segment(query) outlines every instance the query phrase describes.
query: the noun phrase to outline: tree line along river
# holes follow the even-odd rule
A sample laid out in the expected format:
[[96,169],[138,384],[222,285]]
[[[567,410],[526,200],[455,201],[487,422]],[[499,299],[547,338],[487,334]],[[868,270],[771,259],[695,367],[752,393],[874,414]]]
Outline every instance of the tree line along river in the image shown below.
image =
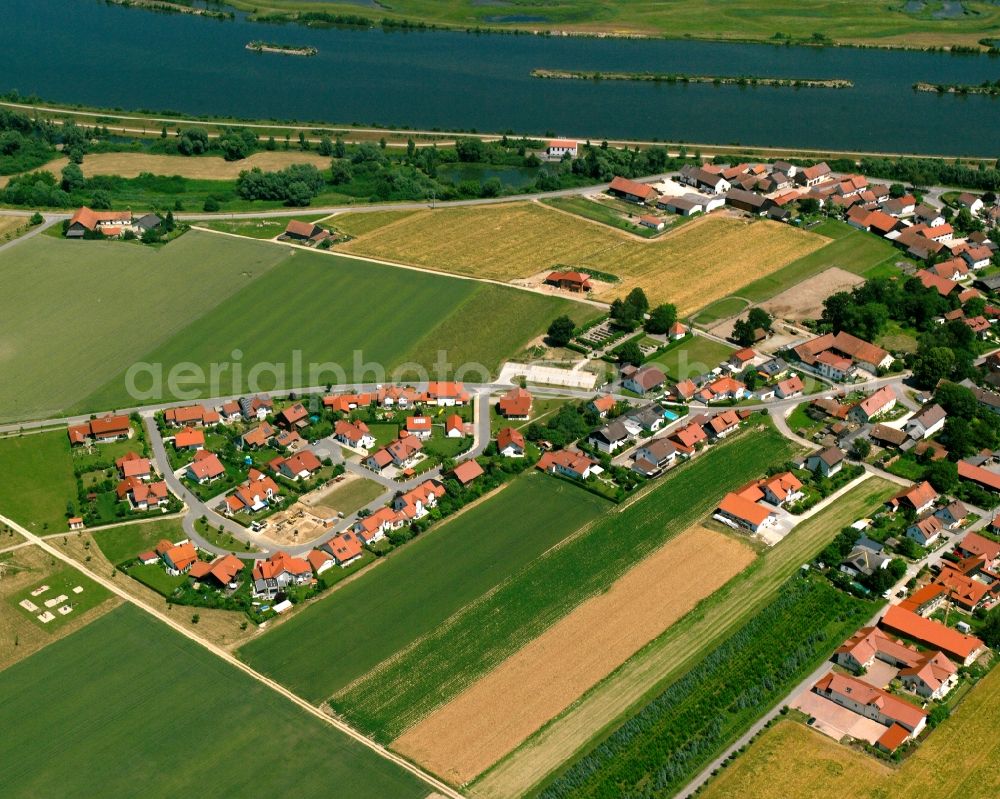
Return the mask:
[[[977,84],[1000,76],[1000,58],[872,49],[797,47],[676,40],[649,40],[314,27],[254,23],[238,13],[232,21],[131,9],[90,0],[5,0],[0,36],[0,91],[13,89],[54,102],[215,115],[491,131],[709,143],[996,157],[1000,154],[1000,99],[983,95],[932,94],[913,90],[915,82]],[[597,72],[639,72],[847,80],[854,85],[837,91],[721,84],[537,79],[530,74],[537,69]],[[277,41],[318,50],[310,59],[247,51],[252,40]]]

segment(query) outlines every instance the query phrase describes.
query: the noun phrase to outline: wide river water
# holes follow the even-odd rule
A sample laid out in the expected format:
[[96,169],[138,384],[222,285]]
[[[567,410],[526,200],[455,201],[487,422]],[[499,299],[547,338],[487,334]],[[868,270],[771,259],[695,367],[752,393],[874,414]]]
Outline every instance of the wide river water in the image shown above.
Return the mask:
[[[1000,78],[1000,58],[845,48],[784,47],[671,40],[637,40],[343,29],[322,29],[219,20],[122,8],[89,0],[4,0],[0,5],[0,90],[15,89],[54,101],[130,109],[172,110],[185,113],[406,126],[414,128],[468,129],[562,135],[895,152],[1000,156],[1000,98],[915,93],[910,86],[916,81],[974,84]],[[856,86],[842,90],[532,79],[533,68],[850,79]],[[314,58],[251,53],[244,46],[253,39],[314,46],[320,51]]]

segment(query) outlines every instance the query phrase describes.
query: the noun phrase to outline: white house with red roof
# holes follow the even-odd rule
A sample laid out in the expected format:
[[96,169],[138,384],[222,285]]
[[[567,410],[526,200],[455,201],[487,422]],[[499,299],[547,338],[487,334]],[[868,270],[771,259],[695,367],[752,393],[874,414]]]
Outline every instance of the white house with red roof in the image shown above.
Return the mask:
[[277,552],[269,558],[256,561],[252,572],[253,582],[253,597],[272,599],[281,591],[287,587],[308,584],[313,578],[313,572],[309,562],[304,559],[295,557],[282,550]]
[[544,453],[536,465],[540,470],[580,480],[587,480],[598,466],[598,462],[581,452],[566,450]]
[[234,493],[227,497],[224,504],[224,509],[227,515],[233,515],[241,512],[250,513],[257,513],[267,508],[272,504],[280,501],[280,489],[271,477],[256,469],[250,469],[248,479],[237,488]]
[[397,495],[392,502],[392,507],[397,513],[401,513],[406,519],[412,521],[426,516],[429,511],[436,506],[439,498],[445,495],[445,488],[440,482],[433,480],[426,480],[418,486],[404,493]]
[[341,443],[356,449],[371,449],[375,444],[375,437],[371,434],[370,429],[364,421],[359,420],[355,421],[337,420],[334,425],[334,438]]
[[203,449],[205,444],[205,437],[202,429],[191,427],[184,427],[175,434],[173,441],[176,450],[184,450],[195,451]]
[[366,544],[376,543],[384,538],[385,533],[402,527],[406,522],[406,517],[389,507],[383,507],[364,517],[359,518],[352,527],[353,531]]
[[561,159],[563,156],[568,155],[572,158],[576,158],[578,153],[578,141],[569,139],[554,139],[548,141],[546,145],[546,154],[551,158]]
[[864,424],[868,423],[893,409],[898,401],[896,395],[891,386],[884,386],[852,407],[848,415],[851,420]]
[[196,453],[192,462],[185,467],[185,477],[199,484],[207,484],[224,476],[225,468],[216,454],[205,450],[201,450]]
[[305,449],[288,457],[278,457],[269,462],[269,468],[277,474],[294,481],[307,480],[319,472],[322,467],[322,463],[312,450]]
[[135,478],[142,480],[147,480],[151,479],[152,471],[149,459],[141,456],[132,451],[130,451],[116,460],[115,464],[119,474],[122,479]]
[[519,431],[510,427],[505,427],[498,431],[497,436],[497,449],[500,455],[504,457],[523,457],[525,453],[526,443],[523,434]]
[[449,381],[430,381],[423,398],[425,402],[442,407],[448,407],[458,405],[464,405],[470,400],[470,395],[462,383]]
[[465,436],[465,423],[461,416],[457,414],[450,414],[445,420],[444,426],[446,437],[453,438],[460,438]]
[[[320,551],[325,551],[331,556],[336,564],[344,568],[361,558],[364,552],[362,541],[355,535],[350,532],[342,532],[322,544]],[[316,570],[316,574],[322,573]]]
[[431,436],[433,431],[433,425],[431,416],[421,415],[407,417],[405,421],[404,429],[409,436],[414,436],[422,441],[428,440]]

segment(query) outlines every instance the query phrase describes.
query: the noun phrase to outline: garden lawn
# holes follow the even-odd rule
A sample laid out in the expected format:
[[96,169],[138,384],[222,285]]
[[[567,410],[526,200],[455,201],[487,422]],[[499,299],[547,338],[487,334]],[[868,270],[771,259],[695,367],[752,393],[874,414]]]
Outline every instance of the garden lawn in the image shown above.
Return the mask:
[[[127,242],[69,241],[40,235],[0,254],[0,282],[18,289],[0,294],[0,318],[4,319],[0,340],[0,421],[54,416],[82,401],[135,361],[290,256],[290,250],[276,246],[192,231],[160,249]],[[114,401],[94,411],[132,404],[119,380],[115,391],[103,394]],[[243,344],[242,338],[227,343],[232,347]]]
[[141,523],[133,523],[95,531],[92,534],[96,543],[110,563],[117,565],[134,558],[141,552],[152,550],[160,540],[167,539],[173,542],[186,537],[180,519],[171,518]]
[[382,485],[374,481],[356,477],[347,480],[339,485],[335,484],[334,487],[315,501],[314,506],[328,509],[335,512],[350,514],[374,500],[386,491]]
[[245,645],[238,655],[255,668],[279,680],[311,701],[321,701],[438,627],[455,612],[497,586],[535,558],[609,508],[609,503],[577,488],[533,473],[516,479],[494,496],[480,502],[387,557],[384,563]]
[[757,303],[770,298],[804,280],[832,267],[838,267],[852,273],[863,276],[879,265],[906,259],[892,244],[876,235],[850,227],[845,223],[833,220],[827,220],[809,231],[832,240],[822,247],[793,261],[785,266],[734,291],[735,295]]
[[13,519],[31,531],[39,534],[67,530],[67,502],[76,503],[77,493],[69,442],[65,430],[61,430],[0,439],[0,513]]
[[[163,365],[164,376],[176,363],[193,363],[203,372],[184,386],[205,392],[205,397],[242,393],[255,366],[263,365],[256,390],[268,390],[344,382],[400,382],[423,377],[412,368],[397,370],[399,365],[413,362],[430,371],[442,351],[453,365],[481,364],[483,370],[465,375],[468,380],[483,379],[506,357],[543,332],[554,317],[567,312],[579,322],[596,314],[596,308],[564,299],[325,254],[291,250],[280,245],[251,242],[213,235],[212,239],[288,255],[279,266],[248,285],[206,315],[183,328],[169,340],[141,356],[144,362]],[[85,400],[84,407],[115,407],[126,400],[124,370]],[[230,364],[238,347],[243,379],[235,379],[231,371],[222,371],[220,386],[210,385],[211,364]],[[322,366],[314,374],[310,364]]]
[[648,361],[646,365],[657,365],[671,378],[676,381],[707,373],[729,358],[736,349],[718,341],[701,336],[692,336],[677,343],[668,350]]
[[[710,450],[656,482],[645,494],[597,520],[591,527],[524,567],[490,594],[469,605],[418,641],[401,655],[374,668],[361,679],[332,698],[330,705],[357,725],[383,740],[391,740],[442,704],[448,701],[588,598],[604,590],[646,555],[711,511],[722,495],[764,472],[768,466],[786,460],[793,452],[791,445],[772,428],[749,431]],[[538,505],[523,504],[537,529],[544,529]]]
[[479,778],[468,791],[474,799],[498,799],[525,794],[545,781],[550,774],[593,748],[594,744],[646,704],[653,694],[685,674],[709,652],[772,600],[784,582],[803,565],[811,560],[845,526],[871,512],[899,487],[878,478],[869,478],[824,509],[800,524],[777,545],[765,551],[752,565],[656,639],[562,714]]
[[[424,799],[431,789],[409,773],[377,755],[131,605],[125,605],[0,674],[0,729],[17,733],[0,735],[0,794],[8,798],[40,796],[173,797],[203,793],[206,784],[224,785],[227,795],[262,796],[285,792],[293,783],[298,796],[335,796],[356,799]],[[199,751],[195,741],[210,742],[211,755]],[[280,740],[280,757],[263,756]]]

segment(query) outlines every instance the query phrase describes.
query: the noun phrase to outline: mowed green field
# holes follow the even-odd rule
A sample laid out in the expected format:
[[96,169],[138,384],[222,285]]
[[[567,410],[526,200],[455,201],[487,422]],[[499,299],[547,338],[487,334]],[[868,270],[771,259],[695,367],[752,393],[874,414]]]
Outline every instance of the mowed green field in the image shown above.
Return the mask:
[[432,790],[417,778],[359,744],[131,605],[125,605],[0,674],[0,795],[7,797],[173,797],[205,793],[209,786],[227,796],[265,796],[286,793],[292,785],[296,796],[353,799],[424,799]]
[[[189,380],[164,394],[218,384],[211,396],[241,392],[254,366],[263,365],[259,383],[263,391],[275,386],[279,377],[290,387],[338,381],[336,369],[309,375],[309,363],[337,363],[349,378],[363,377],[378,383],[379,371],[359,367],[367,362],[388,370],[409,362],[432,366],[443,349],[451,364],[481,363],[487,374],[545,329],[554,317],[566,312],[579,322],[594,316],[598,309],[561,298],[279,246],[243,238],[191,231],[159,250],[122,242],[68,241],[47,236],[36,237],[0,255],[0,279],[18,288],[0,295],[0,373],[0,422],[121,408],[154,401],[148,369],[136,381],[139,393],[126,390],[125,374],[134,363],[151,363],[166,383],[172,366],[189,363],[206,371],[206,378]],[[212,382],[208,370],[211,363],[241,366],[241,378],[222,370],[220,379]],[[306,367],[296,373],[292,367],[295,350]]]
[[706,373],[728,359],[735,349],[718,341],[701,336],[693,336],[670,349],[648,362],[657,365],[670,377],[675,380],[681,380]]
[[183,530],[180,518],[171,518],[123,525],[93,532],[95,541],[110,563],[117,565],[141,552],[153,549],[160,539],[177,541],[187,537]]
[[67,529],[66,504],[68,500],[75,500],[77,494],[69,442],[64,430],[0,439],[0,513],[13,519],[34,533],[41,534]]
[[[130,364],[290,256],[289,249],[210,234],[190,232],[159,250],[123,242],[69,241],[40,235],[0,254],[0,281],[10,289],[0,293],[0,418],[0,422],[53,416],[77,403],[109,381],[125,365]],[[115,404],[125,402],[123,391],[115,394]]]
[[735,291],[736,296],[755,302],[766,300],[804,280],[832,267],[838,267],[846,271],[863,276],[879,265],[896,260],[906,260],[904,255],[885,239],[834,220],[827,220],[809,231],[833,239],[823,247],[796,260],[786,266]]
[[[282,263],[139,359],[160,369],[169,394],[169,371],[179,364],[190,364],[201,372],[182,386],[212,397],[249,390],[270,390],[351,381],[379,383],[421,379],[443,359],[452,366],[444,374],[478,382],[496,371],[501,361],[545,330],[553,318],[566,312],[580,322],[597,314],[597,308],[554,297],[334,255],[298,251],[267,243],[250,243],[254,246],[291,254]],[[82,402],[84,408],[114,407],[125,401],[126,369],[122,370]],[[240,375],[230,366],[214,386],[211,379],[213,364],[240,364]],[[256,387],[247,382],[257,370]],[[455,371],[471,364],[474,368],[468,372]],[[140,379],[140,388],[150,384],[147,378]],[[216,237],[224,241],[240,241],[229,237]]]
[[471,604],[408,649],[331,698],[332,707],[380,740],[390,741],[485,674],[587,598],[606,590],[618,577],[659,546],[710,512],[722,495],[791,456],[793,450],[789,442],[770,427],[749,431],[714,448],[661,479],[641,498],[601,517],[587,530],[528,564],[487,596]]
[[571,485],[550,480],[538,473],[519,477],[501,491],[387,558],[386,562],[241,648],[241,659],[313,701],[320,702],[442,624],[450,616],[495,587],[545,551],[611,507],[609,502]]

